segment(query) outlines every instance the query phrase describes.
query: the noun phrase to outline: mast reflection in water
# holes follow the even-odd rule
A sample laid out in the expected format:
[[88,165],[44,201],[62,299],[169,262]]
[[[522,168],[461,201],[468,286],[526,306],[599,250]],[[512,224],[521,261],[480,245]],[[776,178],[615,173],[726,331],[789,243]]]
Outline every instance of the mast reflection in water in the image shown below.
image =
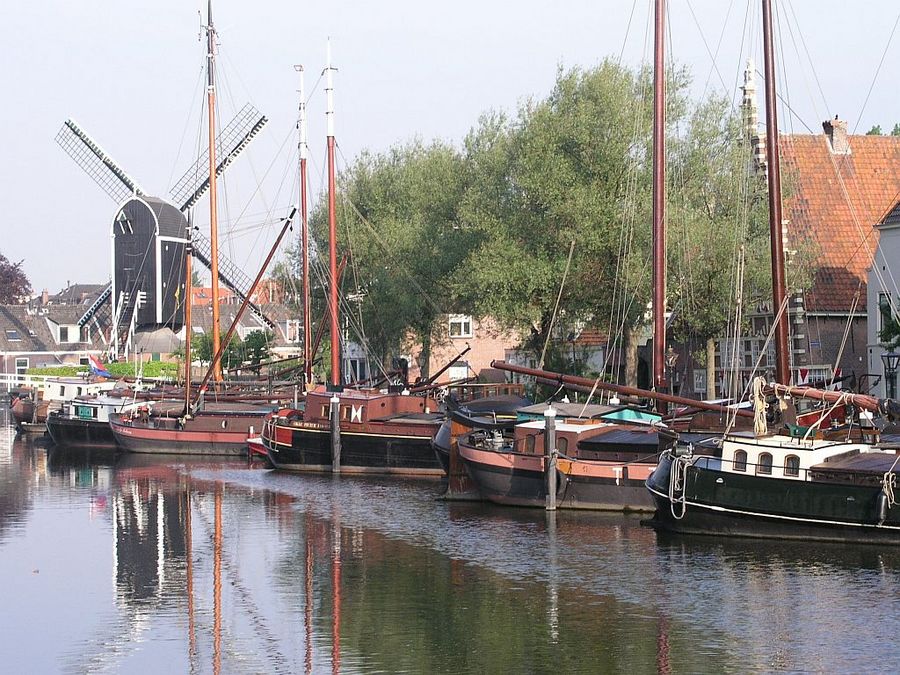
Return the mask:
[[[222,673],[235,672],[557,672],[755,670],[873,670],[898,661],[898,615],[890,606],[900,580],[900,553],[875,549],[659,538],[630,516],[565,512],[555,514],[435,501],[436,483],[283,475],[233,462],[190,461],[67,451],[18,438],[0,451],[0,571],[4,586],[0,639],[9,672],[101,671]],[[847,626],[865,626],[848,638]]]

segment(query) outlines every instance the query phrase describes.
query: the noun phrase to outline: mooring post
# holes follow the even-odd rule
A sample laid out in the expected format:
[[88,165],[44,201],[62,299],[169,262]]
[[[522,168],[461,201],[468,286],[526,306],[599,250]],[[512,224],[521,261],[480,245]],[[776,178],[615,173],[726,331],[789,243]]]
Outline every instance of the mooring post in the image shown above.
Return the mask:
[[330,398],[331,436],[332,466],[332,473],[339,474],[341,470],[341,451],[340,428],[340,398],[335,394]]
[[544,411],[545,425],[544,452],[545,458],[545,468],[546,488],[547,492],[546,499],[546,509],[550,511],[555,511],[557,507],[556,503],[557,483],[557,464],[556,429],[555,425],[556,411],[551,405]]

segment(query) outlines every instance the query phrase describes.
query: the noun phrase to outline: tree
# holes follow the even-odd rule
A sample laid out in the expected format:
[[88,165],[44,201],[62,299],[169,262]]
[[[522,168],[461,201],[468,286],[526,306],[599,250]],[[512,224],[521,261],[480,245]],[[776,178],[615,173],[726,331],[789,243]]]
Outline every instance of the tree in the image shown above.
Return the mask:
[[883,135],[882,126],[877,124],[871,127],[866,133],[866,135],[870,135],[879,136]]
[[[211,363],[214,356],[212,349],[212,335],[205,333],[195,337],[192,343],[192,359],[196,359],[202,363]],[[228,369],[241,365],[243,359],[242,342],[239,336],[235,334],[225,349],[222,356],[222,369]],[[224,338],[224,332],[220,337],[220,345]]]
[[12,264],[4,254],[0,253],[0,304],[17,304],[26,301],[32,292],[31,284],[22,268],[24,260]]
[[249,333],[243,341],[242,346],[242,362],[257,365],[263,361],[268,360],[271,352],[270,347],[275,335],[269,331],[254,331]]
[[900,123],[895,123],[895,124],[891,132],[891,136],[900,136]]
[[[440,317],[453,309],[454,301],[448,279],[459,266],[468,249],[471,233],[460,226],[457,211],[468,177],[461,155],[452,146],[439,142],[426,145],[418,140],[392,148],[384,154],[363,153],[340,177],[341,207],[338,215],[339,249],[351,259],[344,278],[341,296],[350,299],[341,306],[342,317],[349,326],[354,339],[362,343],[371,357],[388,364],[391,356],[408,351],[410,334],[422,345],[425,371],[433,340],[440,339]],[[312,217],[318,250],[327,250],[327,210],[322,202]]]

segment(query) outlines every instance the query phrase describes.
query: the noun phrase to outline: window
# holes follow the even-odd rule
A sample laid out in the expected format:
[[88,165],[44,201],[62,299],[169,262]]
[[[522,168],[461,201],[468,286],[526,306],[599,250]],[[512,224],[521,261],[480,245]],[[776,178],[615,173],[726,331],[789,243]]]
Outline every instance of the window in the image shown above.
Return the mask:
[[789,455],[785,457],[784,468],[784,476],[799,476],[799,471],[800,461],[798,456],[794,455]]
[[526,452],[533,454],[535,450],[535,437],[533,434],[526,437]]
[[285,326],[285,339],[289,342],[298,342],[300,339],[301,330],[300,329],[300,320],[287,320]]
[[563,436],[557,438],[557,451],[562,454],[566,453],[568,449],[568,438]]
[[349,375],[351,382],[359,382],[367,378],[366,360],[359,358],[348,358],[346,362],[347,366],[347,372]]
[[770,475],[772,472],[772,465],[773,459],[771,453],[761,453],[759,456],[756,471],[757,474],[761,474]]
[[12,342],[21,341],[18,331],[14,329],[6,329],[6,339]]
[[467,315],[449,315],[449,334],[450,338],[473,338],[472,325],[472,317]]
[[25,375],[29,367],[29,359],[26,357],[15,358],[15,366],[17,375]]
[[69,343],[69,335],[68,326],[59,326],[59,343]]
[[90,328],[87,324],[81,328],[81,336],[80,341],[86,343],[90,342]]
[[892,316],[892,309],[891,294],[889,293],[883,292],[878,294],[878,304],[879,318],[878,329],[880,333],[890,321]]
[[742,450],[737,450],[734,455],[733,465],[734,471],[746,472],[747,463],[747,453]]

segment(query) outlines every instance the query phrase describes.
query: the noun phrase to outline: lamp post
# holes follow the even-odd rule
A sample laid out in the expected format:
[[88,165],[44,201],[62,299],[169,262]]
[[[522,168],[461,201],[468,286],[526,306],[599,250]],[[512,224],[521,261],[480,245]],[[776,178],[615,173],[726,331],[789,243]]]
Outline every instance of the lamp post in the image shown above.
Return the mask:
[[669,389],[669,393],[674,395],[675,391],[675,382],[674,384],[676,366],[678,358],[678,354],[674,350],[671,344],[667,349],[665,356],[665,363],[668,373]]
[[892,399],[896,398],[896,375],[898,367],[900,364],[900,353],[890,352],[882,353],[881,358],[883,362],[885,371],[885,376],[888,388],[888,398]]

